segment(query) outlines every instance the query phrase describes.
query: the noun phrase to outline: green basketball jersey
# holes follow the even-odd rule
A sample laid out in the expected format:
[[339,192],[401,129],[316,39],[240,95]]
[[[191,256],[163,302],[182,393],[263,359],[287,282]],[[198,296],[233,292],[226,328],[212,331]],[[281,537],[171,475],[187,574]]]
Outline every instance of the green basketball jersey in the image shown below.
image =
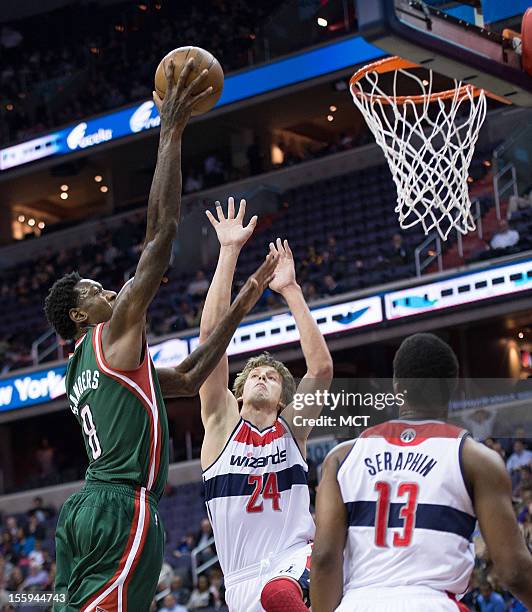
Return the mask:
[[101,337],[103,324],[98,324],[77,341],[74,353],[70,357],[66,374],[66,392],[70,407],[82,428],[85,445],[89,459],[86,480],[144,487],[159,499],[164,491],[168,472],[168,423],[165,407],[156,372],[146,342],[142,364],[134,370],[122,371],[110,367],[103,354]]

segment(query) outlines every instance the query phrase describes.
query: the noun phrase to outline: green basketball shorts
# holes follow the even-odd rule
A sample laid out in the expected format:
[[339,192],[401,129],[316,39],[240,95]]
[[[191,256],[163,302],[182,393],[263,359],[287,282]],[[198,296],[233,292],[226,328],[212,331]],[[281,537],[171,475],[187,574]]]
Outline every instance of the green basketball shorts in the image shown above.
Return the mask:
[[64,504],[60,514],[56,532],[56,594],[65,594],[68,603],[53,606],[54,612],[147,612],[155,594],[164,554],[164,531],[157,509],[157,500],[143,488],[135,488],[124,485],[111,485],[103,483],[88,482],[80,492],[71,496]]

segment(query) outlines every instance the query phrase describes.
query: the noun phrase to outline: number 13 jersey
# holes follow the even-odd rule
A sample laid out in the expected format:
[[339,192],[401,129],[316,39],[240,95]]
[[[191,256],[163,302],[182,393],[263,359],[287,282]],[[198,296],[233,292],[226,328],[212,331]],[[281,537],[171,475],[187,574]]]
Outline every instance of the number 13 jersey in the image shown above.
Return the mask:
[[348,533],[344,554],[344,593],[352,589],[375,587],[423,586],[455,594],[465,593],[474,564],[474,553],[471,539],[476,523],[473,506],[461,471],[461,449],[468,432],[437,421],[391,421],[367,430],[357,440],[339,469],[337,477],[347,514]]
[[85,480],[144,487],[160,499],[165,487],[168,471],[168,425],[166,411],[156,372],[146,342],[143,349],[142,363],[135,370],[123,371],[111,368],[105,359],[101,339],[103,324],[98,324],[77,341],[74,353],[69,358],[65,383],[68,403],[82,428],[89,464]]
[[315,527],[310,512],[310,501],[307,479],[308,467],[286,423],[282,418],[278,418],[273,426],[261,431],[244,419],[240,420],[217,460],[204,471],[205,499],[214,534],[221,567],[225,576],[295,547],[305,545],[314,538]]

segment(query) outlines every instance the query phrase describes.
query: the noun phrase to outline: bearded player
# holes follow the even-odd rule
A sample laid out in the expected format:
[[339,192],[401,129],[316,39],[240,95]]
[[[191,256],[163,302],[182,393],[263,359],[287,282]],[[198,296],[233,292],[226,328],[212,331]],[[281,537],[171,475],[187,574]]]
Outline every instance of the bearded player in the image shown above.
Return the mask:
[[[219,559],[224,575],[228,607],[234,612],[305,610],[308,591],[309,559],[314,532],[314,523],[309,510],[310,498],[307,484],[306,443],[311,427],[293,427],[294,415],[317,418],[321,409],[319,405],[304,406],[301,412],[296,412],[292,400],[296,387],[293,377],[284,365],[266,353],[249,360],[237,378],[232,393],[228,388],[229,376],[228,359],[225,355],[200,390],[201,410],[205,433],[201,454],[207,508],[213,528]],[[301,346],[308,369],[297,391],[307,393],[328,388],[332,377],[332,361],[325,342],[296,282],[293,257],[287,242],[278,241],[269,248],[280,257],[270,288],[284,297],[293,315],[301,338]],[[226,218],[217,202],[217,221],[209,211],[209,219],[216,231],[220,246],[218,265],[206,299],[200,326],[200,342],[207,342],[217,321],[229,306],[234,272],[240,250],[252,233],[257,221],[256,216],[244,227],[245,201],[241,201],[238,214],[235,218],[234,199],[230,198]]]
[[402,343],[394,359],[394,389],[406,399],[397,419],[368,429],[355,441],[344,443],[332,451],[325,460],[317,497],[317,531],[312,557],[311,594],[313,612],[450,612],[464,608],[455,598],[467,590],[475,559],[471,538],[477,520],[498,577],[525,606],[532,610],[532,557],[519,530],[512,504],[511,482],[503,462],[497,453],[474,441],[465,430],[447,424],[448,404],[457,379],[458,363],[455,354],[447,344],[432,334],[415,334]]
[[55,609],[74,611],[144,611],[149,609],[155,593],[164,552],[164,531],[156,507],[165,487],[168,469],[168,424],[162,395],[175,397],[194,394],[221,357],[239,322],[255,303],[272,276],[276,263],[276,255],[269,254],[265,263],[246,284],[230,309],[225,312],[209,342],[190,355],[176,368],[155,369],[151,360],[145,334],[146,313],[168,266],[180,211],[181,179],[180,163],[182,134],[194,105],[210,93],[210,87],[195,97],[191,91],[205,79],[206,70],[186,88],[185,84],[194,65],[191,59],[175,84],[172,61],[166,67],[168,90],[163,103],[156,98],[161,113],[161,128],[157,165],[149,198],[146,241],[134,278],[125,285],[119,294],[106,290],[97,282],[72,273],[56,281],[46,300],[45,309],[49,321],[64,339],[76,339],[75,349],[67,367],[66,388],[70,407],[82,427],[89,462],[84,489],[67,500],[62,509],[56,532],[57,577],[55,594],[64,596],[67,602]]

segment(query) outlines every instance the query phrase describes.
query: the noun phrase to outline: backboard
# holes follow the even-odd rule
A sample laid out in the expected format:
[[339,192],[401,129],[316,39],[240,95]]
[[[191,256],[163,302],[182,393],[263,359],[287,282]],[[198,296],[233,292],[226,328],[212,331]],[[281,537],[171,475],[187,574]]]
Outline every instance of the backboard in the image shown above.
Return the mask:
[[528,37],[523,37],[522,44],[508,33],[505,28],[519,31],[526,8],[531,4],[526,0],[466,0],[458,1],[436,0],[357,0],[357,16],[360,34],[366,39],[391,54],[399,56],[431,69],[436,72],[471,84],[505,98],[513,104],[532,107],[532,76],[523,67],[523,48],[529,55],[532,51],[532,10],[526,14]]

